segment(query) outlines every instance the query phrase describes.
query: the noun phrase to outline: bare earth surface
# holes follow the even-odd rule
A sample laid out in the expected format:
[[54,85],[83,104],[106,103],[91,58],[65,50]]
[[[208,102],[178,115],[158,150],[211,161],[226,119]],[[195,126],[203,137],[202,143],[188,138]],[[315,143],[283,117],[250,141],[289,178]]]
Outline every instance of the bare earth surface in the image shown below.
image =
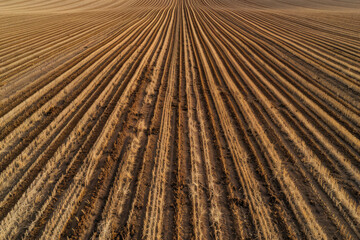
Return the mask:
[[78,0],[0,0],[0,239],[300,239],[360,239],[360,2],[355,0]]

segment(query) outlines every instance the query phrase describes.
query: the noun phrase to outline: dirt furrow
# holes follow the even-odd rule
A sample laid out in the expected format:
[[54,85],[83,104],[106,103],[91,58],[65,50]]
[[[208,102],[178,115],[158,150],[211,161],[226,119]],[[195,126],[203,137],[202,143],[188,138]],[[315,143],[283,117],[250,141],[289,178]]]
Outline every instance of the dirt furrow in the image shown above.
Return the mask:
[[338,1],[334,0],[200,0],[0,0],[0,238],[5,239],[344,239],[358,239],[360,235],[360,104],[360,37],[358,33],[360,3],[355,0]]

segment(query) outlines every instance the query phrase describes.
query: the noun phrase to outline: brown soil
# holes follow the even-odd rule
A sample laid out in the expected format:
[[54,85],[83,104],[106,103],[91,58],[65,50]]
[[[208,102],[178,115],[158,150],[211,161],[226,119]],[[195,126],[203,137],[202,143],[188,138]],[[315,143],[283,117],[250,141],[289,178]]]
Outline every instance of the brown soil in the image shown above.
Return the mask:
[[309,1],[283,0],[64,0],[0,0],[0,239],[294,239],[360,239],[360,3],[355,0],[313,0]]

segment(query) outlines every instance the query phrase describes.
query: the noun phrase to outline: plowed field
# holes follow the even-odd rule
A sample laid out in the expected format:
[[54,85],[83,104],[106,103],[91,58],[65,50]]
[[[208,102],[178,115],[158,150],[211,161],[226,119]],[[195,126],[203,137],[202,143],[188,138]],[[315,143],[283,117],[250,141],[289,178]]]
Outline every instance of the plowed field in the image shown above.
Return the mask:
[[276,239],[360,239],[360,2],[355,0],[60,0],[0,0],[0,239]]

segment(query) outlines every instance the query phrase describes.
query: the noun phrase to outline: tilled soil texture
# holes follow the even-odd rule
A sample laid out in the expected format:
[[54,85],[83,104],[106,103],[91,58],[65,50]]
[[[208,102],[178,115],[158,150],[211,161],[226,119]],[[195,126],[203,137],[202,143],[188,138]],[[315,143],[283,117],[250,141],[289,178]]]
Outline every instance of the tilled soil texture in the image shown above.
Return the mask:
[[355,0],[114,0],[0,0],[0,239],[284,239],[360,239],[360,2]]

